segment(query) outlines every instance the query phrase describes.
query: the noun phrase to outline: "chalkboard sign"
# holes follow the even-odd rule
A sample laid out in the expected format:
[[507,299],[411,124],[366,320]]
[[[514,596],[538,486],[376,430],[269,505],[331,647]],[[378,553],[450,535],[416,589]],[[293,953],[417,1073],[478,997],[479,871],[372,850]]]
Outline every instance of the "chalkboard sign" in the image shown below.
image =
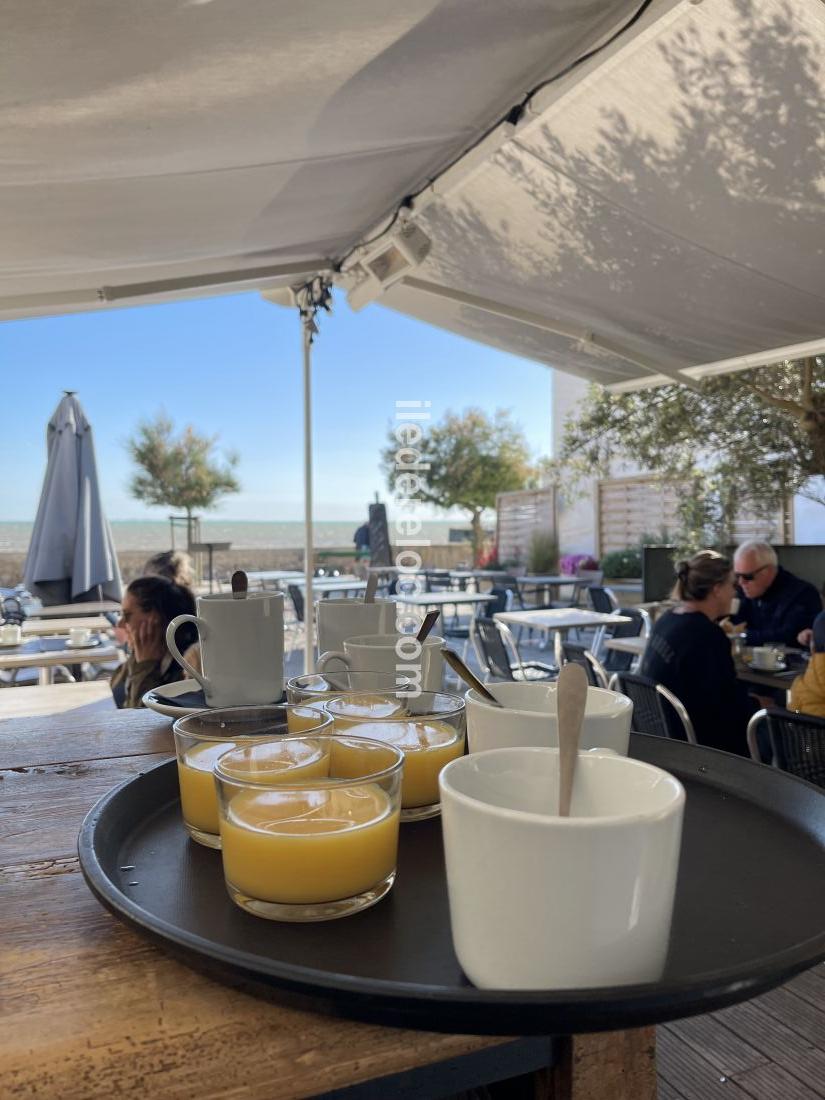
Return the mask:
[[380,503],[371,503],[369,507],[370,553],[370,561],[372,565],[392,565],[392,550],[390,544],[387,518],[385,505]]

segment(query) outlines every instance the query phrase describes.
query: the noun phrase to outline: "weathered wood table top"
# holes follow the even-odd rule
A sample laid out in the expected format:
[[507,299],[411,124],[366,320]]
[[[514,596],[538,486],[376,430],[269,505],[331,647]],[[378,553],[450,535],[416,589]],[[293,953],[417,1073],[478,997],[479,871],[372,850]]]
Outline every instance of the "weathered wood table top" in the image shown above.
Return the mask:
[[[277,1100],[323,1094],[433,1096],[475,1085],[536,1070],[536,1095],[643,1100],[655,1096],[651,1028],[557,1042],[555,1069],[538,1069],[550,1060],[550,1041],[439,1034],[367,1025],[281,1006],[235,991],[189,969],[113,917],[93,898],[80,873],[76,852],[77,831],[86,812],[101,795],[123,780],[173,755],[170,721],[142,710],[95,714],[62,714],[0,721],[0,983],[0,1078],[3,1096],[87,1100],[117,1097]],[[544,1062],[538,1060],[537,1043],[548,1052]]]

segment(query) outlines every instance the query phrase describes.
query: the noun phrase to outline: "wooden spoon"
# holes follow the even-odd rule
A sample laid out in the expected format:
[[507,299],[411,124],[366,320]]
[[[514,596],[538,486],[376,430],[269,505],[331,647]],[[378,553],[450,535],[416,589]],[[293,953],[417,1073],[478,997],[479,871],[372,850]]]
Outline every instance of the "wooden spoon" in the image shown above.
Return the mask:
[[503,709],[503,706],[489,690],[483,682],[478,679],[457,653],[445,646],[442,651],[443,657],[458,676],[488,702],[495,706]]
[[242,570],[238,570],[232,574],[231,580],[231,584],[233,599],[245,599],[247,596],[248,582],[247,574]]
[[433,628],[440,614],[439,610],[435,610],[427,613],[415,638],[419,643],[423,643]]
[[557,683],[557,715],[559,750],[559,798],[558,815],[564,817],[569,816],[581,728],[585,712],[588,684],[584,668],[577,663],[569,662],[561,668]]
[[364,603],[375,603],[375,596],[378,585],[378,573],[373,573],[368,576],[366,587],[364,594]]

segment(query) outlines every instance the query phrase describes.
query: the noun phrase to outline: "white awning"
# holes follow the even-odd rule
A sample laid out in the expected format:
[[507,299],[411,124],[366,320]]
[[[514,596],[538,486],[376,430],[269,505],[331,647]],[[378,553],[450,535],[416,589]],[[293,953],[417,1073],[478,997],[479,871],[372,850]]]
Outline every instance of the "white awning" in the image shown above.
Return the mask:
[[[284,3],[279,0],[150,0],[128,5],[102,0],[6,0],[0,86],[0,317],[33,316],[255,287],[289,287],[346,259],[344,286],[358,282],[351,247],[380,231],[406,196],[414,196],[408,217],[432,242],[425,261],[379,295],[383,304],[467,336],[622,389],[650,384],[825,349],[825,144],[823,118],[825,7],[819,0],[655,0],[613,43],[608,40],[640,8],[640,0],[498,0],[423,0]],[[475,148],[491,127],[577,58],[601,45],[590,60],[543,87]]]

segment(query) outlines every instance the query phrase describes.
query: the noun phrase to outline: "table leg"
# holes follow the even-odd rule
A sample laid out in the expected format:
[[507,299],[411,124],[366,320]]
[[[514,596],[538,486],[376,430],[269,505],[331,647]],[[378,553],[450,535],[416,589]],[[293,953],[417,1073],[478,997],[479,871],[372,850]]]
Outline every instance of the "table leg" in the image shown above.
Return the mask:
[[49,686],[52,682],[52,668],[47,666],[41,666],[38,671],[38,682],[39,686]]
[[551,1068],[534,1073],[533,1100],[656,1100],[655,1027],[572,1036],[562,1040],[559,1063]]

